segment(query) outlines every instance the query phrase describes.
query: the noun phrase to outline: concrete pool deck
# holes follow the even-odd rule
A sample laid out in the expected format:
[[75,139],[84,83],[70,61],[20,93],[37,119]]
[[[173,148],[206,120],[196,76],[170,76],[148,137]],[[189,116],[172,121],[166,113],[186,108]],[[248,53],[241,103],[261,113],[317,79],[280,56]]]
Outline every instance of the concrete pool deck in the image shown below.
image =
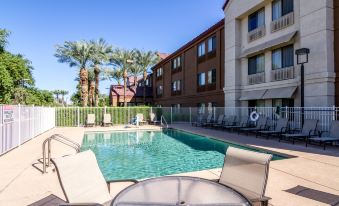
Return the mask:
[[[320,202],[285,192],[285,191],[298,185],[330,193],[335,195],[339,195],[339,148],[330,147],[324,152],[321,147],[312,146],[306,149],[304,144],[299,144],[293,145],[289,143],[280,143],[276,140],[257,139],[252,136],[245,136],[227,132],[193,127],[185,124],[178,124],[171,127],[223,140],[253,146],[289,155],[295,156],[295,158],[273,161],[270,166],[270,172],[267,186],[266,195],[272,198],[269,205],[280,206],[294,205],[298,206],[302,205],[313,206],[329,205]],[[36,161],[42,157],[42,142],[51,135],[58,133],[71,138],[81,144],[84,132],[93,131],[126,130],[123,126],[118,127],[100,128],[55,128],[27,142],[21,146],[1,156],[0,157],[0,205],[13,206],[29,205],[52,194],[62,199],[65,199],[58,180],[56,172],[49,168],[48,173],[43,175],[39,170],[32,166],[34,164],[38,169],[43,167]],[[178,175],[184,175],[195,176],[210,179],[218,179],[221,169],[213,169],[204,171],[192,172]],[[76,152],[57,142],[52,142],[52,158],[57,157]],[[110,187],[114,189],[110,192],[114,195],[126,186],[126,184],[116,183]],[[138,129],[154,129],[159,130],[159,127],[153,126],[143,126]],[[135,130],[135,128],[129,128],[129,130]]]

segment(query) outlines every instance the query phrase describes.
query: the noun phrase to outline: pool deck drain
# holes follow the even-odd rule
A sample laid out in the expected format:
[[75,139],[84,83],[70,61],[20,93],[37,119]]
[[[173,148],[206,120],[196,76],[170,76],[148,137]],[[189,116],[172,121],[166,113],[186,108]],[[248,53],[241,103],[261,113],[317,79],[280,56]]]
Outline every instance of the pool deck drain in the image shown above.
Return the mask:
[[[335,195],[339,195],[339,149],[329,147],[328,151],[323,151],[321,147],[313,147],[307,148],[302,144],[293,145],[288,143],[280,143],[275,140],[257,139],[252,136],[247,137],[233,133],[191,127],[188,125],[181,124],[179,125],[172,125],[173,127],[198,134],[211,136],[218,139],[257,147],[297,157],[295,158],[280,160],[272,162],[270,166],[270,171],[266,195],[272,198],[269,205],[284,206],[294,205],[299,206],[305,205],[310,206],[314,206],[329,205],[311,199],[291,194],[285,191],[299,185],[312,189]],[[43,175],[36,169],[32,165],[42,156],[41,151],[41,146],[43,141],[52,134],[59,133],[71,138],[81,144],[84,132],[91,131],[97,131],[99,128],[55,128],[45,133],[4,155],[0,157],[0,205],[13,206],[29,205],[50,195],[54,195],[63,199],[65,199],[56,174],[52,169],[48,169],[48,174]],[[222,169],[214,169],[203,171],[186,173],[181,175],[195,176],[210,179],[217,179]],[[60,143],[52,143],[52,157],[56,157],[75,152]],[[112,196],[129,184],[120,183],[112,185]],[[100,131],[122,130],[125,127],[111,127],[109,128],[100,128]],[[143,126],[142,129],[159,129],[158,127],[150,126]]]

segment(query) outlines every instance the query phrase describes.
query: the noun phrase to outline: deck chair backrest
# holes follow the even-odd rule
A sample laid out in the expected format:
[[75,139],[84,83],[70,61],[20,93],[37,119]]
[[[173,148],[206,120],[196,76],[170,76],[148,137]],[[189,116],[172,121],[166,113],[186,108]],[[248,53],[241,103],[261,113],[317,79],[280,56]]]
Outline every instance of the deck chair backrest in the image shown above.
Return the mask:
[[219,183],[229,186],[233,188],[241,193],[249,199],[253,199],[260,198],[264,197],[268,175],[269,168],[269,164],[272,158],[272,155],[245,150],[232,147],[228,147],[225,158],[223,167],[220,178]]
[[106,123],[111,123],[111,115],[109,114],[104,114],[104,117],[103,122]]
[[95,114],[88,114],[87,117],[87,124],[95,124]]
[[248,116],[241,116],[239,120],[239,124],[244,124],[248,123],[248,118],[249,120]]
[[339,121],[332,121],[330,131],[330,135],[329,133],[330,137],[336,138],[339,138]]
[[263,128],[261,127],[266,126],[268,119],[267,117],[261,116],[260,116],[256,124],[256,128]]
[[224,119],[224,115],[221,114],[221,116],[220,114],[217,120],[218,125],[219,124],[223,124],[222,123]]
[[212,121],[213,114],[212,116],[212,114],[208,114],[207,119],[206,117],[206,122],[208,122],[208,123]]
[[313,131],[316,130],[318,122],[318,120],[316,120],[306,119],[305,121],[304,119],[304,124],[302,128],[302,134],[309,135],[309,133],[312,129]]
[[237,117],[235,115],[231,115],[230,117],[229,115],[228,122],[231,123],[237,122],[236,121]]
[[156,116],[154,113],[150,113],[150,121],[157,121]]
[[288,125],[288,120],[283,118],[282,118],[278,120],[276,125],[275,130],[276,131],[280,132],[282,129],[287,127]]
[[110,200],[111,199],[106,182],[98,166],[96,158],[94,154],[91,150],[87,150],[87,151],[68,156],[63,157],[52,160],[56,168],[62,188],[66,197],[67,201],[70,203],[99,203],[101,204]]
[[143,114],[139,113],[135,116],[137,117],[139,121],[144,121],[144,117]]

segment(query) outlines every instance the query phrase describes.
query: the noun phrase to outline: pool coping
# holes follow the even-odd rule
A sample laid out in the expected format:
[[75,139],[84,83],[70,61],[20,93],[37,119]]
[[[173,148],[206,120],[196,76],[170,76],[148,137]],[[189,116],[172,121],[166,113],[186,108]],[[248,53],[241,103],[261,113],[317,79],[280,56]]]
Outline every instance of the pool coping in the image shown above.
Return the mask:
[[[195,133],[191,131],[189,131],[182,129],[170,127],[166,129],[171,129],[180,131],[192,134],[211,139],[218,141],[235,145],[239,145],[239,146],[251,148],[257,150],[261,150],[269,153],[278,155],[287,159],[295,158],[299,157],[297,156],[291,155],[275,151],[274,151],[267,149],[250,145],[245,144],[228,140],[224,140],[219,138],[208,135],[204,135],[197,133]],[[277,161],[279,161],[284,160],[286,159],[282,159],[278,160],[274,160]]]

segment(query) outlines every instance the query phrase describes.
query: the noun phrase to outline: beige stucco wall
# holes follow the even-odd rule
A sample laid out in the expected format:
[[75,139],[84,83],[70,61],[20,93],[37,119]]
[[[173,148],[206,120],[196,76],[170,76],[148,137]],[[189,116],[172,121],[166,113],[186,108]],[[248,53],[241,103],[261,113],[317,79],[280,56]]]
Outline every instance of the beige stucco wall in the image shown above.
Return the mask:
[[[293,32],[298,31],[297,35],[294,40],[294,49],[305,47],[311,49],[310,59],[309,63],[305,65],[305,106],[330,106],[334,105],[335,84],[334,59],[333,4],[333,0],[294,0],[294,24],[277,32],[271,33],[270,25],[272,21],[272,1],[268,0],[231,0],[225,9],[225,86],[224,90],[225,94],[225,106],[246,106],[248,102],[238,101],[242,93],[240,92],[300,85],[300,71],[295,57],[295,68],[296,78],[287,80],[274,82],[271,81],[271,51],[265,51],[265,83],[252,85],[248,85],[248,62],[247,58],[240,58],[242,52],[248,49]],[[247,39],[248,29],[248,16],[255,11],[265,6],[265,15],[266,35],[259,39],[249,43]],[[294,97],[296,106],[300,105],[300,89],[299,87]],[[267,100],[267,106],[270,106],[271,100]]]

